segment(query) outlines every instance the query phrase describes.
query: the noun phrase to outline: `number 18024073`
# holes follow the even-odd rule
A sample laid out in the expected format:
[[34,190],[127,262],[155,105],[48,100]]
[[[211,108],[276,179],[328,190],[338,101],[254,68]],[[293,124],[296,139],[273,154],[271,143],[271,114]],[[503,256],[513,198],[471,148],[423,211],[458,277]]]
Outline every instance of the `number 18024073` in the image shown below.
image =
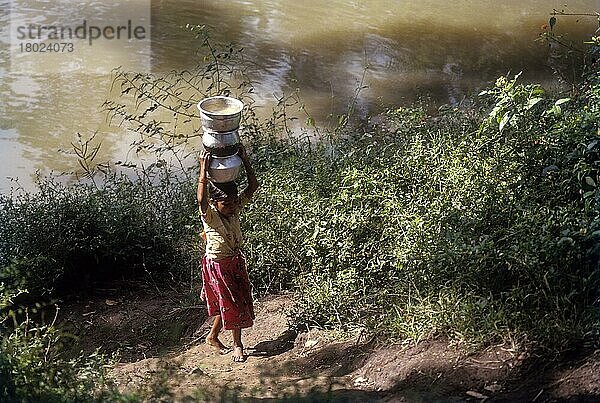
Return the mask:
[[23,54],[24,52],[45,53],[51,52],[55,53],[72,52],[74,51],[74,44],[70,42],[65,42],[61,43],[57,42],[47,43],[28,42],[24,43],[20,43],[20,50]]

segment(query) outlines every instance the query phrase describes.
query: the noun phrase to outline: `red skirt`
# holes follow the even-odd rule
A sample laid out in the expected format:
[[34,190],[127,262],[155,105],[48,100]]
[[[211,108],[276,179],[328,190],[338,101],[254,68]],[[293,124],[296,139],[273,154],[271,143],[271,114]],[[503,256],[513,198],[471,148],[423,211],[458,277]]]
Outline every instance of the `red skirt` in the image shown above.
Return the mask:
[[209,316],[221,315],[224,329],[228,330],[245,328],[253,326],[254,314],[251,289],[245,262],[242,254],[231,257],[215,260],[204,256],[202,260],[202,270],[203,286],[201,294],[201,299],[206,302]]

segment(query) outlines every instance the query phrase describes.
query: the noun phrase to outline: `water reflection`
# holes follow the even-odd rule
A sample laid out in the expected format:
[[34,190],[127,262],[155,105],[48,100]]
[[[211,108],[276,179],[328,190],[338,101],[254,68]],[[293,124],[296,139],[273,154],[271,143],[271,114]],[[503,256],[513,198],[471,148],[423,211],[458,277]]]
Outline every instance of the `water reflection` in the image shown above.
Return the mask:
[[[251,76],[255,81],[257,102],[267,115],[275,97],[300,87],[302,99],[318,122],[344,112],[363,77],[368,88],[361,91],[356,101],[360,115],[376,112],[390,105],[409,103],[425,96],[438,103],[458,104],[466,96],[493,81],[498,75],[524,70],[523,78],[539,81],[552,80],[552,71],[546,66],[547,50],[534,42],[553,7],[562,7],[562,2],[542,0],[498,2],[490,0],[460,1],[425,0],[418,2],[394,1],[299,1],[295,0],[229,1],[156,0],[152,2],[152,65],[155,72],[194,68],[200,57],[196,52],[199,44],[183,26],[188,23],[210,25],[215,40],[235,42],[244,46],[246,59],[252,61]],[[5,36],[0,47],[0,140],[3,148],[0,157],[11,156],[0,170],[0,191],[7,188],[6,176],[28,176],[37,169],[69,170],[75,167],[74,159],[56,150],[68,148],[77,132],[87,134],[98,131],[103,142],[101,159],[125,159],[127,140],[122,129],[108,125],[98,109],[109,93],[110,76],[69,74],[34,77],[8,71]],[[577,23],[575,19],[561,18],[556,28],[576,39],[583,39],[594,30],[594,19]],[[598,8],[598,1],[580,1],[569,2],[570,11],[591,11]],[[0,29],[5,30],[8,20],[8,2],[0,0]],[[98,47],[96,57],[102,58],[109,50]],[[69,12],[68,7],[55,12]],[[97,8],[108,4],[98,2]]]

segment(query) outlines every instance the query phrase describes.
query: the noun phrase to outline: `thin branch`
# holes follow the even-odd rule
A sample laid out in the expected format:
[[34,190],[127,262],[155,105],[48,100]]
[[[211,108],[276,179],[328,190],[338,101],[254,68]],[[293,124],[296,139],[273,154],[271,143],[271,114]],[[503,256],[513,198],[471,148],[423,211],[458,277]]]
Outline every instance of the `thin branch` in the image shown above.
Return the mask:
[[600,13],[596,12],[597,13],[566,13],[562,11],[559,11],[555,9],[554,10],[550,15],[557,16],[555,15],[570,16],[583,16],[600,17]]

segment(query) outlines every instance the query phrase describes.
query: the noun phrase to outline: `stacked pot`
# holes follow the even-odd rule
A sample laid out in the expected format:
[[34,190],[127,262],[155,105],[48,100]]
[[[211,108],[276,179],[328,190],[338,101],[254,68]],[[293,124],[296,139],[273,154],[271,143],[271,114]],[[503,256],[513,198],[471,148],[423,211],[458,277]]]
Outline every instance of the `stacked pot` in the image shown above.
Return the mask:
[[211,154],[212,158],[208,171],[209,179],[214,182],[221,183],[234,181],[237,177],[243,164],[241,158],[237,155],[239,147],[240,138],[238,133],[243,107],[243,103],[237,99],[223,96],[206,98],[199,102],[197,106],[200,112],[203,132],[202,141],[206,150]]

